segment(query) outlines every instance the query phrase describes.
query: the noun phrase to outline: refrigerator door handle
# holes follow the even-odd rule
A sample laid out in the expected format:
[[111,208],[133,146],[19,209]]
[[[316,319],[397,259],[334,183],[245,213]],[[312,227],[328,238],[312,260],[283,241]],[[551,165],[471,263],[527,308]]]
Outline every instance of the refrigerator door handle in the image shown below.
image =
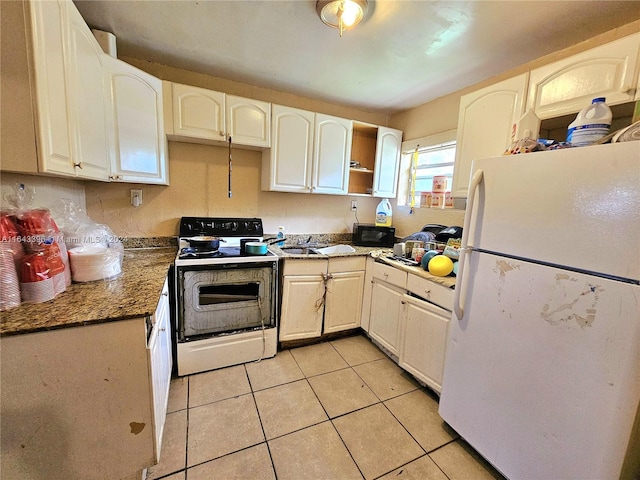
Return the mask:
[[456,283],[454,294],[454,312],[458,320],[461,321],[464,315],[464,309],[462,303],[463,277],[465,263],[467,252],[471,253],[472,249],[468,247],[468,239],[470,230],[471,218],[473,215],[473,211],[477,189],[483,180],[483,170],[480,169],[475,171],[472,177],[469,189],[467,210],[465,216],[460,252],[457,277],[461,281]]

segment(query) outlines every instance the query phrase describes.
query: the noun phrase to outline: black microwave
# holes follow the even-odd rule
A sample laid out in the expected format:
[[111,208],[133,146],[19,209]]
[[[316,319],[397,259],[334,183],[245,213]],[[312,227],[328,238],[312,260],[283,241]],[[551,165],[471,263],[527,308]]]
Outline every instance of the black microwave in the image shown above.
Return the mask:
[[371,224],[354,223],[353,226],[353,235],[352,240],[353,244],[358,246],[381,247],[393,247],[395,240],[395,227],[378,226]]

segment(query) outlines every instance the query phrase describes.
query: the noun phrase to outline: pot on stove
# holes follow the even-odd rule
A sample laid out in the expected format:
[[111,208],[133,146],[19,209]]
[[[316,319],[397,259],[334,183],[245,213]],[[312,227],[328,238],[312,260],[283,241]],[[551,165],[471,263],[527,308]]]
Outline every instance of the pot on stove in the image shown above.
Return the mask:
[[244,238],[240,239],[240,254],[243,255],[247,254],[246,247],[246,243],[251,242],[260,242],[259,238]]
[[269,239],[261,242],[259,241],[249,241],[245,242],[244,246],[245,250],[244,254],[255,255],[266,255],[268,251],[268,245],[274,244],[281,241],[284,241],[284,238],[275,238],[273,239]]
[[190,246],[196,249],[203,250],[218,251],[220,242],[225,242],[225,240],[218,237],[212,236],[197,236],[188,238],[187,239]]

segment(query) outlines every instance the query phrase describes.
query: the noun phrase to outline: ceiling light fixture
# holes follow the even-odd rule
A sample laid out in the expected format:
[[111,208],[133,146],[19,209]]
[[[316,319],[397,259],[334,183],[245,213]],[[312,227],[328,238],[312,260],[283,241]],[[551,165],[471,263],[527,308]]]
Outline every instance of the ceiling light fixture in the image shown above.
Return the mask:
[[316,9],[319,16],[324,23],[329,26],[338,29],[341,38],[344,30],[352,28],[358,24],[363,18],[367,10],[368,2],[365,0],[331,0],[327,1],[317,1],[316,5]]

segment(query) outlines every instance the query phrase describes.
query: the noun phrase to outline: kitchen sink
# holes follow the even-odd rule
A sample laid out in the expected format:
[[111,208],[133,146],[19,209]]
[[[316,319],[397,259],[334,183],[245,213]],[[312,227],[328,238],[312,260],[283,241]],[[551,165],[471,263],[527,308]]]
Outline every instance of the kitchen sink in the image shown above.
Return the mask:
[[347,253],[351,253],[355,252],[355,249],[349,245],[341,244],[331,246],[322,248],[316,249],[316,252],[322,254],[328,254]]
[[309,247],[304,247],[290,246],[292,247],[287,246],[280,247],[280,249],[284,252],[288,254],[313,255],[317,254],[317,252],[313,249]]
[[322,247],[317,244],[313,246],[309,245],[284,246],[279,248],[284,252],[289,254],[304,255],[310,255],[323,254],[321,255],[344,253],[351,253],[355,252],[355,249],[349,245],[340,244]]

